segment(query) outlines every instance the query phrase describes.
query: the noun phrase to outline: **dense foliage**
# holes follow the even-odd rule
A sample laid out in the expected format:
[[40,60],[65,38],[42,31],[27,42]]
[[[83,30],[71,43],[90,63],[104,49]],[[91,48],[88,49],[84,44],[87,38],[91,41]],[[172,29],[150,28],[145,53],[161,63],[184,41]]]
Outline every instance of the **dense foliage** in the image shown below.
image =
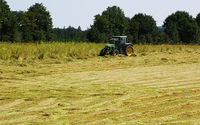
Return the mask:
[[137,42],[142,43],[140,42],[149,43],[153,43],[154,39],[153,38],[154,34],[157,32],[157,28],[155,20],[150,16],[142,14],[138,14],[136,15],[130,20],[129,27],[129,32],[130,36],[132,36],[133,41],[139,43]]
[[48,41],[52,39],[52,29],[53,25],[52,24],[52,20],[50,14],[42,4],[37,3],[29,8],[28,11],[24,12],[21,11],[17,12],[18,11],[11,12],[9,7],[5,1],[3,0],[1,0],[1,10],[0,12],[2,16],[0,17],[1,23],[0,30],[1,28],[1,36],[0,40],[3,41],[20,41],[24,42],[31,41],[42,41],[40,40]]
[[197,23],[193,17],[191,16],[186,12],[177,11],[177,12],[173,14],[166,18],[165,22],[164,23],[165,32],[169,37],[173,43],[181,42],[186,43],[194,43],[199,41],[199,28]]
[[93,23],[90,28],[83,32],[80,27],[76,28],[70,26],[67,28],[53,28],[52,19],[50,14],[48,10],[41,4],[37,3],[29,7],[27,11],[11,11],[8,4],[5,0],[0,0],[0,41],[23,42],[29,42],[52,41],[60,41],[64,42],[73,41],[79,41],[102,42],[108,42],[111,36],[116,35],[127,35],[130,42],[137,43],[141,43],[160,44],[164,43],[175,44],[179,43],[188,44],[200,44],[200,12],[195,19],[186,12],[182,11],[178,11],[168,16],[164,22],[164,25],[160,27],[156,27],[156,22],[152,16],[140,13],[135,15],[131,18],[126,17],[122,9],[116,6],[109,7],[104,11],[100,14],[96,15]]
[[49,13],[43,5],[41,4],[36,3],[35,5],[31,6],[28,10],[26,14],[27,19],[28,17],[29,22],[28,26],[31,30],[32,40],[34,41],[43,40],[47,41],[51,40],[52,29],[53,25],[52,26],[52,21],[51,17]]
[[54,28],[53,31],[54,36],[53,40],[56,41],[60,41],[64,42],[69,41],[87,41],[86,34],[87,32],[86,31],[82,31],[80,26],[79,28],[78,26],[78,29],[77,29],[73,27],[69,26],[70,27],[66,28],[65,27],[61,29],[62,28]]
[[0,41],[11,41],[15,40],[15,36],[17,31],[16,30],[16,20],[15,20],[13,15],[11,11],[10,10],[9,6],[7,5],[6,1],[2,0],[0,0]]
[[125,35],[127,33],[128,25],[128,21],[124,14],[124,12],[118,7],[114,6],[112,7],[108,7],[106,11],[104,11],[100,16],[99,14],[95,16],[94,24],[91,27],[91,28],[88,33],[88,37],[89,41],[95,41],[97,42],[108,41],[111,36],[116,35]]

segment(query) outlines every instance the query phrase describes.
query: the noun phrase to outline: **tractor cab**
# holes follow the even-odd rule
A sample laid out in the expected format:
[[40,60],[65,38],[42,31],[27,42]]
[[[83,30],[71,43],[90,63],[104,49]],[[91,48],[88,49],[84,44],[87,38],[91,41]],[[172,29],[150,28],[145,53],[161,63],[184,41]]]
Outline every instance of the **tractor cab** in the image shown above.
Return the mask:
[[116,45],[125,44],[127,40],[127,36],[113,36],[111,39],[112,43]]

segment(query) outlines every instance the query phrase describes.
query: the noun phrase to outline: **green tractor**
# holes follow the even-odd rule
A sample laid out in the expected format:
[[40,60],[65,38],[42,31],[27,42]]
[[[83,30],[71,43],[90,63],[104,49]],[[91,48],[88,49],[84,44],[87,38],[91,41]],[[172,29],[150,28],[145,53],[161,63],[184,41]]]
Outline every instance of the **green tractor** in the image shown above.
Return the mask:
[[133,44],[132,43],[128,43],[127,40],[127,36],[113,36],[111,39],[111,44],[107,44],[100,52],[99,56],[101,56],[110,55],[115,56],[119,54],[123,54],[127,56],[131,56],[135,54],[134,53]]

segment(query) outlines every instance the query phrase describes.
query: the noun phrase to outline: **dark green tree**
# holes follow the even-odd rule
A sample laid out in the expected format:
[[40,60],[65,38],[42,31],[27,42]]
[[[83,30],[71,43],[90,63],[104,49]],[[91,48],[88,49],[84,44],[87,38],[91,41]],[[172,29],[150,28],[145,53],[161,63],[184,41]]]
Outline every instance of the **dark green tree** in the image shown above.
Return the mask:
[[128,38],[132,40],[130,41],[137,42],[138,42],[139,38],[139,23],[138,22],[134,20],[130,20],[129,25],[129,33],[131,38]]
[[130,21],[129,28],[129,32],[133,37],[134,42],[139,42],[137,41],[144,42],[152,43],[154,38],[153,37],[156,32],[157,32],[157,28],[155,20],[151,16],[143,14],[138,14],[134,16]]
[[0,41],[15,41],[15,40],[17,33],[17,29],[16,20],[13,15],[6,1],[4,0],[0,0]]
[[17,21],[17,26],[18,32],[17,36],[18,36],[16,41],[26,42],[31,41],[33,41],[33,38],[31,28],[30,21],[26,15],[26,12],[20,11],[14,11],[13,14],[15,17]]
[[177,12],[167,17],[164,23],[164,29],[165,32],[174,43],[181,42],[188,44],[189,43],[194,43],[198,41],[199,39],[199,28],[197,23],[194,18],[187,13],[188,12],[181,11],[177,11]]
[[78,27],[77,29],[73,27],[69,26],[70,27],[66,28],[65,27],[61,29],[62,28],[54,28],[53,31],[54,36],[55,34],[54,39],[56,41],[60,41],[64,42],[73,41],[87,41],[86,38],[86,32],[81,30],[81,27]]
[[114,35],[125,35],[128,29],[128,21],[124,14],[124,12],[119,7],[115,6],[111,7],[108,7],[107,10],[103,11],[104,12],[100,15],[96,15],[95,18],[94,24],[92,25],[90,30],[89,31],[87,36],[90,41],[94,41],[99,42],[108,41],[111,36]]
[[196,21],[199,27],[200,27],[200,12],[196,17]]
[[52,19],[50,14],[47,10],[42,4],[36,3],[35,5],[31,6],[28,10],[25,15],[27,19],[28,19],[26,23],[27,23],[26,25],[27,29],[31,31],[31,33],[33,41],[47,40],[51,40],[52,36],[52,27],[53,27],[52,23]]
[[89,28],[87,35],[87,39],[91,42],[98,42],[96,43],[104,42],[108,41],[109,38],[107,34],[105,33],[99,32],[101,31],[97,30],[99,29],[93,26],[92,25],[90,30]]
[[170,23],[165,24],[165,30],[164,30],[166,34],[170,37],[171,41],[170,39],[169,43],[176,43],[180,41],[180,39],[178,29],[176,23],[172,22],[168,22]]
[[[199,27],[200,30],[200,13],[199,13],[196,18],[196,21]],[[198,40],[198,44],[200,44],[200,40]]]

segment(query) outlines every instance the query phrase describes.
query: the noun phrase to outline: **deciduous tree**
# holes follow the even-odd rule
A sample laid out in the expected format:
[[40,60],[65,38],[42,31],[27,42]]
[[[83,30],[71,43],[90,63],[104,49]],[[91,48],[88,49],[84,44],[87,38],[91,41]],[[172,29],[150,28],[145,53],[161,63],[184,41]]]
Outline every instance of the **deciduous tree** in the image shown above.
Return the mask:
[[129,33],[133,36],[133,40],[136,42],[145,42],[152,43],[154,39],[153,36],[153,34],[157,32],[157,28],[155,20],[154,21],[153,17],[149,16],[150,15],[142,14],[141,13],[136,15],[130,20],[129,31]]
[[189,13],[182,11],[176,11],[178,12],[174,13],[166,18],[165,23],[164,21],[164,26],[165,32],[170,38],[175,43],[179,42],[188,43],[194,43],[198,41],[199,39],[199,28],[197,23]]
[[0,0],[0,41],[13,41],[15,40],[16,32],[17,34],[16,20],[13,15],[6,1],[4,0]]
[[[128,21],[124,14],[124,12],[119,7],[115,6],[111,7],[108,7],[107,10],[103,11],[103,12],[100,16],[99,14],[95,16],[94,24],[91,27],[91,28],[88,33],[88,39],[91,41],[100,41],[100,42],[104,41],[108,41],[111,36],[116,35],[125,35],[127,31],[128,27]],[[94,37],[95,36],[97,37]]]
[[29,8],[25,15],[26,15],[27,19],[28,17],[28,21],[27,28],[31,30],[31,34],[34,41],[47,40],[51,40],[52,30],[53,25],[52,24],[52,19],[50,14],[47,10],[42,4],[37,3],[35,4]]

